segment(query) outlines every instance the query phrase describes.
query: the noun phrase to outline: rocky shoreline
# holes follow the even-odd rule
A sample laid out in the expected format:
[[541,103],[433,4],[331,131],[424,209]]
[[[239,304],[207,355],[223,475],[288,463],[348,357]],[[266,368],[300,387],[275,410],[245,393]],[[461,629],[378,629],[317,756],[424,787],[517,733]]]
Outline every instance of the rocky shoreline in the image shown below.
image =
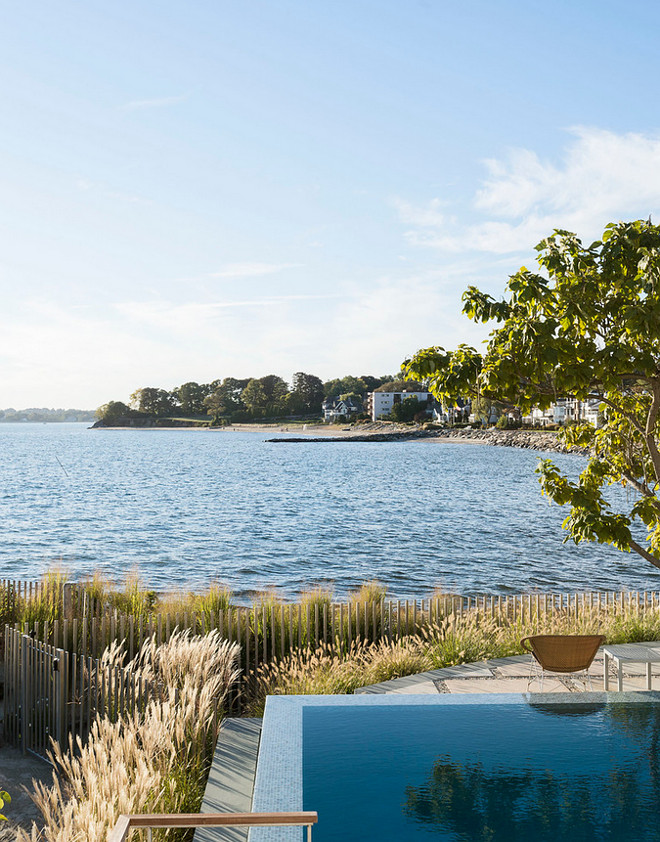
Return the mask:
[[556,432],[539,430],[500,430],[496,429],[480,430],[465,430],[448,429],[436,431],[437,437],[450,439],[454,441],[461,440],[468,440],[493,446],[514,447],[539,451],[547,451],[588,455],[590,452],[588,448],[581,448],[569,447],[559,440]]
[[449,428],[439,430],[417,429],[360,434],[351,432],[343,436],[322,436],[280,437],[265,440],[271,443],[373,442],[394,441],[406,441],[422,439],[439,439],[455,443],[470,443],[504,447],[512,447],[542,451],[589,455],[589,450],[582,448],[570,448],[558,440],[557,433],[552,431],[530,430],[499,430],[495,429],[477,430]]

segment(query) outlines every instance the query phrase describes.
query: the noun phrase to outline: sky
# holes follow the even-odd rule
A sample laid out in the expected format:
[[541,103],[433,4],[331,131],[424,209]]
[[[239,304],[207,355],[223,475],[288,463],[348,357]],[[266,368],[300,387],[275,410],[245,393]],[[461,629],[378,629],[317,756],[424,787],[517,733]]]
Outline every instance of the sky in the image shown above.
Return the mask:
[[4,4],[0,39],[0,240],[0,407],[94,408],[148,385],[171,389],[184,382],[278,374],[290,383],[293,372],[304,371],[323,378],[396,372],[404,359],[427,345],[479,344],[489,332],[461,315],[461,294],[471,283],[499,297],[509,276],[522,265],[534,268],[534,245],[555,228],[569,229],[590,243],[610,221],[660,217],[659,4],[652,2],[488,0],[136,0],[26,0]]

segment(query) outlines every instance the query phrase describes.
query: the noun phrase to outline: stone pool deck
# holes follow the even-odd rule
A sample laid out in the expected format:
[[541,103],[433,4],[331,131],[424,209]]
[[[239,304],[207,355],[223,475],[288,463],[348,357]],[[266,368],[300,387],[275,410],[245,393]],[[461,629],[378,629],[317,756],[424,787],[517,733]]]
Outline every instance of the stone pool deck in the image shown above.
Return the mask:
[[[510,657],[476,662],[429,671],[360,688],[355,693],[367,694],[396,693],[400,694],[475,693],[524,693],[541,691],[537,680],[529,681],[531,655],[519,655]],[[626,663],[624,669],[624,691],[646,690],[646,666],[642,663]],[[583,691],[587,688],[582,681],[577,681],[569,677],[545,676],[542,693],[552,692]],[[589,671],[593,691],[603,691],[603,655],[601,647]],[[655,689],[660,689],[660,663],[651,666]],[[650,641],[637,644],[643,647],[660,648],[660,641]],[[613,691],[613,681],[609,689]]]

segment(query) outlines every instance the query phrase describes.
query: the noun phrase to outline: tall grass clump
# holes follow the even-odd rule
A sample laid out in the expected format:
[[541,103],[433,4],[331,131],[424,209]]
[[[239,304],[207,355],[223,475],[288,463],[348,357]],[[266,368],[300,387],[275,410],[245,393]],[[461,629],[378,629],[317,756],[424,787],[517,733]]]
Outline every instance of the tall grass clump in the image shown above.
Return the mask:
[[387,588],[376,580],[371,580],[362,584],[358,590],[349,595],[349,602],[353,603],[368,604],[374,603],[379,604],[385,600],[387,592]]
[[138,572],[134,570],[127,575],[122,586],[106,578],[100,571],[96,571],[91,578],[82,581],[82,600],[84,608],[92,608],[95,604],[103,609],[108,608],[115,609],[136,619],[144,619],[153,613],[158,598],[156,592],[147,588],[144,584]]
[[173,616],[186,614],[195,615],[204,629],[216,624],[219,611],[226,611],[232,607],[232,590],[218,582],[212,582],[204,593],[193,592],[169,591],[161,595],[157,600],[154,606],[154,613]]
[[[50,757],[55,767],[52,786],[36,783],[34,799],[44,818],[45,826],[41,835],[34,827],[31,836],[24,832],[19,835],[20,842],[69,842],[76,840],[104,842],[120,814],[151,812],[161,813],[198,812],[217,734],[218,712],[237,678],[238,647],[220,639],[218,632],[193,637],[187,630],[175,632],[167,643],[157,646],[154,637],[146,641],[137,657],[123,669],[149,684],[151,697],[145,708],[115,722],[99,717],[93,725],[88,743],[71,739],[67,750],[54,743]],[[104,663],[122,667],[125,655],[120,645],[106,652]],[[167,839],[188,839],[191,831],[169,832]],[[166,831],[154,831],[154,839],[164,839]]]
[[157,598],[156,592],[145,587],[138,573],[134,571],[127,576],[122,590],[111,590],[108,595],[111,605],[121,611],[138,619],[147,617],[152,614]]
[[320,587],[311,590],[302,592],[299,598],[299,601],[305,613],[309,606],[311,616],[313,616],[317,606],[320,614],[322,615],[324,609],[329,610],[332,604],[333,596],[333,591]]
[[28,625],[32,625],[36,623],[45,623],[50,624],[62,618],[63,608],[62,596],[64,585],[68,580],[68,574],[62,568],[54,568],[42,576],[42,586],[32,596],[24,597],[17,601],[17,608],[18,620]]
[[375,644],[362,641],[354,641],[348,649],[343,648],[338,640],[335,647],[323,645],[313,651],[306,649],[293,652],[282,659],[262,665],[258,670],[251,685],[246,691],[245,709],[248,715],[261,715],[267,695],[299,695],[352,694],[359,687],[423,671],[429,668],[430,662],[424,651],[422,638],[412,637],[393,642],[381,641]]

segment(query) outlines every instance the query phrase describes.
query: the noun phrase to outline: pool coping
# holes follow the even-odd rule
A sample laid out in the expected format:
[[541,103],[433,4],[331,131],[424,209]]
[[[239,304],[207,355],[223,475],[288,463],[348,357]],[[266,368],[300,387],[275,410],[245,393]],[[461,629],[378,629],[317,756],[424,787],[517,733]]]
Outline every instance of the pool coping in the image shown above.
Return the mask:
[[[201,806],[200,813],[251,812],[254,783],[262,724],[261,718],[225,718],[221,724],[213,759]],[[248,827],[201,827],[196,829],[193,838],[194,842],[246,842],[248,838]]]
[[[253,812],[276,812],[299,811],[303,810],[303,788],[302,773],[303,751],[303,708],[319,706],[417,706],[438,705],[442,706],[521,705],[603,704],[608,705],[660,702],[660,691],[633,691],[621,693],[599,691],[579,693],[539,693],[427,694],[371,694],[315,696],[269,696],[266,701],[252,803]],[[276,827],[252,828],[249,837],[250,842],[299,842],[300,830],[296,828]]]

